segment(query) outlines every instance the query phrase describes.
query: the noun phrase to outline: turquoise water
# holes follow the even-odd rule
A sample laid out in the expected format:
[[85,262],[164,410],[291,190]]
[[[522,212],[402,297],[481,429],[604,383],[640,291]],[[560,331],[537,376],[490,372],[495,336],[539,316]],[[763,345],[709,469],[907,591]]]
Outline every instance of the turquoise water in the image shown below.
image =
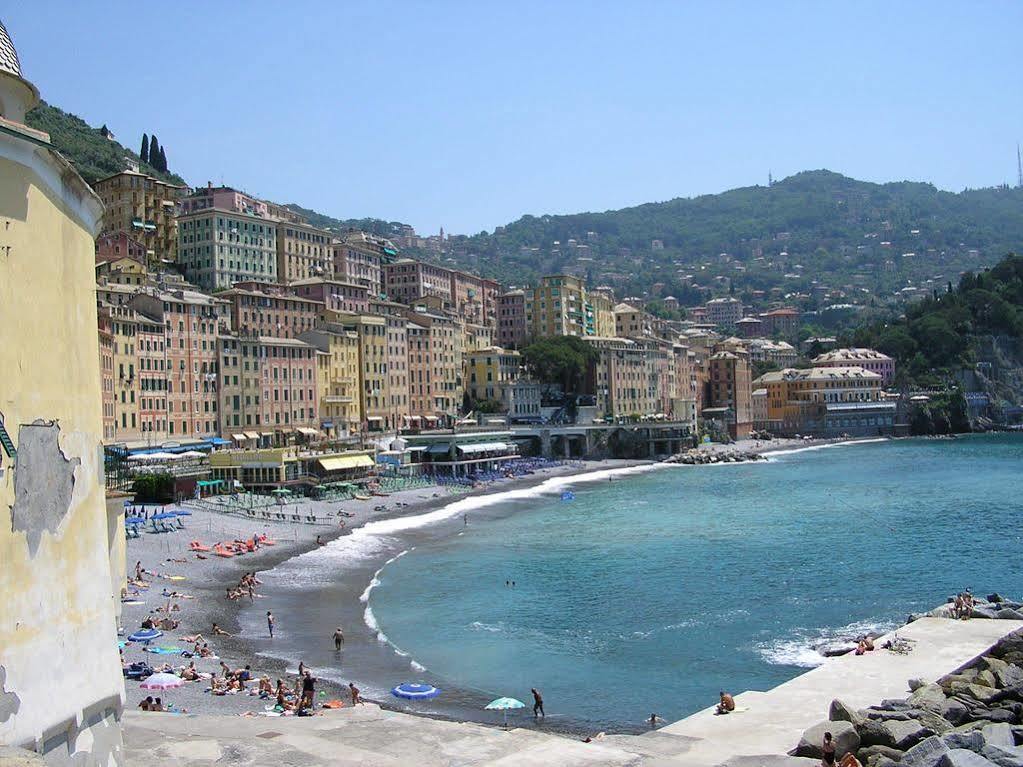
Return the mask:
[[861,444],[783,454],[765,463],[703,467],[667,467],[627,478],[574,485],[575,500],[560,501],[559,493],[511,501],[471,516],[468,527],[426,540],[382,570],[368,600],[380,632],[425,670],[417,676],[457,692],[463,706],[508,694],[529,703],[531,686],[543,690],[550,724],[601,729],[635,728],[654,712],[671,722],[713,703],[719,690],[768,689],[820,661],[815,645],[832,639],[899,625],[910,612],[927,610],[961,588],[1023,596],[1020,556],[1023,438],[983,435],[951,441],[918,440]]

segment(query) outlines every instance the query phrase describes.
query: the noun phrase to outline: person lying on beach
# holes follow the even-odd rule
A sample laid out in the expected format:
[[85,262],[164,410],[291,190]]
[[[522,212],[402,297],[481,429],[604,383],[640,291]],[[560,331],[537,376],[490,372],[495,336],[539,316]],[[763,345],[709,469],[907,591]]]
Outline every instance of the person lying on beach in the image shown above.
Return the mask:
[[214,636],[226,636],[231,637],[233,635],[225,631],[215,622],[212,625],[212,632]]
[[177,629],[179,625],[179,621],[166,617],[162,617],[154,622],[155,627],[165,631],[171,631]]
[[179,677],[187,681],[199,681],[199,673],[195,667],[194,660],[186,667],[181,667],[179,674]]
[[189,643],[198,645],[201,642],[205,641],[201,634],[197,634],[195,635],[181,636],[181,641],[185,643]]
[[142,629],[150,630],[154,628],[154,622],[152,612],[140,623]]
[[730,713],[735,710],[735,704],[733,696],[723,691],[719,691],[720,701],[716,709],[716,713],[720,715]]

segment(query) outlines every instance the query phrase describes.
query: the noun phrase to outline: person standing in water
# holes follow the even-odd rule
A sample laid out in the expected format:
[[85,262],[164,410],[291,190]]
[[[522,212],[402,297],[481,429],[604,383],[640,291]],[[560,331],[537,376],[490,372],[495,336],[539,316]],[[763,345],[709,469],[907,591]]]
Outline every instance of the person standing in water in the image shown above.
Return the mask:
[[268,631],[271,639],[273,637],[274,631],[275,621],[274,617],[270,611],[267,611],[266,615],[267,619]]
[[545,718],[545,714],[543,706],[543,701],[541,693],[535,688],[531,688],[531,692],[533,696],[534,700],[533,710],[535,719],[539,715]]
[[333,638],[335,646],[336,651],[340,651],[342,646],[344,643],[344,637],[341,626],[338,626],[333,634]]

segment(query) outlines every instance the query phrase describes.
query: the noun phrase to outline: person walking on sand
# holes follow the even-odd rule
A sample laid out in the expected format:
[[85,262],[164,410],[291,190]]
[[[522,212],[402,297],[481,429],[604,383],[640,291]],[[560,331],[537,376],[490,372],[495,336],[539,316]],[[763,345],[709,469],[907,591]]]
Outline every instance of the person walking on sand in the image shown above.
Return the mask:
[[354,684],[354,682],[350,682],[348,686],[349,686],[351,697],[353,707],[354,706],[361,703],[360,691]]
[[272,640],[274,633],[275,619],[271,612],[267,611],[266,615],[269,635]]
[[541,693],[535,688],[531,688],[531,692],[533,696],[534,700],[533,710],[535,719],[539,715],[545,718],[545,714],[543,706],[543,701]]
[[333,638],[335,646],[336,651],[340,651],[345,640],[343,634],[342,629],[339,625],[333,634]]

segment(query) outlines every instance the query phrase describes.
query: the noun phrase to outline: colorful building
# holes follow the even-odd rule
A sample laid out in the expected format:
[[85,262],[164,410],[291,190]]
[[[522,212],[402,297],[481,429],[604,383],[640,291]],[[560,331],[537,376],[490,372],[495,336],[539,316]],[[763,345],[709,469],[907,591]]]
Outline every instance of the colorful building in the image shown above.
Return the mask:
[[328,232],[304,223],[293,221],[280,221],[276,240],[277,254],[276,270],[279,282],[285,284],[316,277],[330,277],[333,272],[333,252],[332,235]]
[[441,300],[441,308],[450,308],[455,304],[452,292],[452,271],[430,263],[404,258],[384,265],[383,270],[384,285],[387,295],[391,300],[411,306],[421,299],[432,296]]
[[747,438],[752,427],[752,390],[751,373],[748,352],[740,349],[716,351],[709,357],[708,405],[711,410],[728,410],[724,417],[730,436],[734,439]]
[[360,430],[363,424],[360,367],[360,344],[359,335],[352,325],[334,322],[326,322],[314,329],[302,333],[298,338],[317,349],[318,390],[319,398],[319,426],[330,438],[342,438]]
[[313,327],[325,307],[322,301],[295,295],[292,288],[266,283],[244,282],[217,294],[218,299],[229,302],[231,328],[241,333],[272,337],[292,338]]
[[528,335],[528,330],[526,320],[526,292],[520,289],[506,292],[497,297],[497,327],[496,340],[497,344],[504,348],[517,348],[526,342]]
[[465,353],[465,388],[470,400],[470,407],[475,407],[475,403],[486,401],[499,402],[506,411],[508,405],[506,393],[507,387],[521,377],[521,356],[519,352],[495,346]]
[[372,297],[380,297],[384,289],[382,267],[385,261],[393,259],[397,256],[397,252],[387,240],[359,231],[345,232],[332,246],[333,266],[333,278],[346,282],[364,286]]
[[176,213],[178,202],[187,193],[187,187],[170,183],[136,171],[125,170],[95,182],[94,189],[105,205],[101,229],[105,233],[124,232],[143,244],[147,264],[163,261],[172,262],[176,260],[178,241]]
[[332,311],[343,312],[364,313],[369,311],[369,289],[364,285],[341,281],[333,278],[314,277],[309,279],[299,280],[291,283],[288,288],[293,294],[322,303],[325,309]]
[[895,371],[895,363],[894,359],[885,354],[872,349],[864,348],[842,348],[828,351],[814,358],[813,367],[859,367],[880,375],[882,386],[890,385],[894,379]]

